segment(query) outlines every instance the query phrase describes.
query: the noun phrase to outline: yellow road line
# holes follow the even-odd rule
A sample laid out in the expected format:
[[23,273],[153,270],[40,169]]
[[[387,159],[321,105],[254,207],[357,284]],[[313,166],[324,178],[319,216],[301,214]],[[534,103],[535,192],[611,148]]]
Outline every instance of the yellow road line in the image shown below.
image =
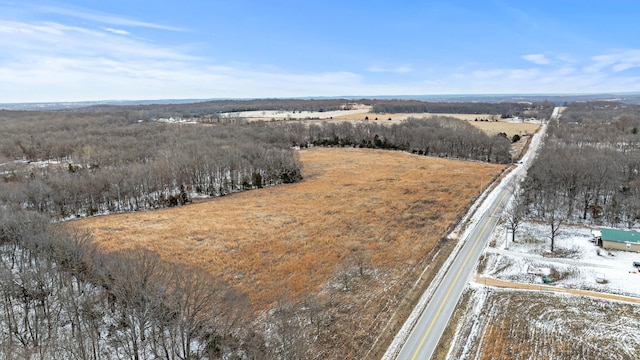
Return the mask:
[[[491,221],[487,221],[481,231],[479,235],[476,239],[471,249],[468,253],[454,280],[449,288],[434,317],[421,340],[418,346],[411,359],[411,360],[415,360],[427,337],[435,323],[441,312],[454,286],[457,282],[461,274],[472,254],[480,239],[483,235]],[[509,192],[505,192],[505,193],[500,200],[491,214],[489,218],[493,217]]]

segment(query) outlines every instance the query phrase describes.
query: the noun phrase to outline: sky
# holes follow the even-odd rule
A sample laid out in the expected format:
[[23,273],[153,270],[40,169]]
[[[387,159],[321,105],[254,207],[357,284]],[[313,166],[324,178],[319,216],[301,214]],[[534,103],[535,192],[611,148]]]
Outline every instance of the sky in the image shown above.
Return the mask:
[[0,0],[0,103],[175,99],[317,97],[467,94],[579,94],[640,91],[640,1],[491,0],[445,1],[263,0],[153,1],[131,0]]

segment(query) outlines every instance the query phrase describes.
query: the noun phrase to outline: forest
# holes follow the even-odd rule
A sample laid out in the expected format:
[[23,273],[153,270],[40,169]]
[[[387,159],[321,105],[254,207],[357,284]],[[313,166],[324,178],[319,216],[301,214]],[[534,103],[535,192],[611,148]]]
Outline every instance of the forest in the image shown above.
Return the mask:
[[157,254],[143,249],[121,253],[103,253],[93,245],[90,234],[69,231],[51,223],[45,215],[29,211],[13,212],[2,209],[0,213],[0,281],[2,292],[0,299],[0,320],[3,330],[0,334],[0,353],[4,358],[23,359],[178,359],[221,358],[221,354],[243,354],[252,358],[265,358],[263,341],[256,338],[245,325],[248,315],[245,297],[204,271],[193,268],[161,261]]
[[559,120],[550,123],[546,140],[522,187],[523,193],[518,195],[520,211],[510,212],[510,219],[518,218],[518,212],[525,212],[533,218],[549,223],[551,231],[551,250],[555,236],[563,224],[577,223],[629,228],[640,225],[640,133],[640,106],[609,102],[570,103]]
[[[510,164],[509,139],[503,136],[488,136],[466,122],[451,118],[411,119],[401,124],[351,123],[246,122],[238,119],[205,124],[166,124],[132,115],[132,109],[93,111],[0,111],[0,228],[0,265],[2,288],[0,300],[0,322],[5,330],[0,335],[0,353],[19,359],[138,359],[155,358],[178,359],[253,358],[296,358],[302,356],[286,321],[267,325],[278,337],[267,338],[265,330],[253,328],[246,297],[222,281],[196,268],[162,262],[156,253],[146,250],[106,253],[93,246],[91,235],[66,226],[68,219],[103,214],[147,210],[188,204],[196,197],[223,196],[230,193],[303,180],[295,149],[313,146],[343,146],[408,151],[414,154]],[[283,305],[279,311],[284,315],[289,310]]]

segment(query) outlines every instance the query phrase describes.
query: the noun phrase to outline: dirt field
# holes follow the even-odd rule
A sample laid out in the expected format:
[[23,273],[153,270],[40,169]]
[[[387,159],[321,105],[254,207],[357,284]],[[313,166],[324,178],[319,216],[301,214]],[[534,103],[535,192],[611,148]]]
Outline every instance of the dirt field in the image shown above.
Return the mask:
[[367,255],[368,267],[387,270],[414,264],[428,253],[453,221],[503,167],[495,165],[414,156],[399,152],[317,148],[300,152],[303,167],[304,182],[239,193],[184,207],[145,212],[96,217],[74,222],[78,226],[91,229],[98,243],[106,249],[112,250],[142,246],[156,251],[168,260],[189,263],[223,275],[224,279],[250,295],[256,310],[268,309],[281,291],[299,296],[320,291],[334,276],[338,267],[353,249],[360,249]]

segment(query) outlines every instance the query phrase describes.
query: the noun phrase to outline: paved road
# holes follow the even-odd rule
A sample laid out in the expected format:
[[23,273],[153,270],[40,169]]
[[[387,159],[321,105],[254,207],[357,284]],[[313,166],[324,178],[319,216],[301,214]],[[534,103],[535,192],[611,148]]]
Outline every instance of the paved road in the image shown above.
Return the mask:
[[[466,238],[461,240],[464,244],[447,271],[438,287],[408,336],[396,358],[401,360],[408,359],[418,359],[425,360],[430,359],[464,289],[469,281],[476,263],[486,245],[503,209],[513,190],[514,185],[524,177],[526,170],[533,160],[535,153],[539,147],[540,140],[546,130],[544,125],[542,129],[533,139],[528,152],[523,159],[522,164],[504,179],[487,198],[489,205],[479,208],[485,212]],[[554,111],[554,117],[557,117],[557,111]]]
[[432,298],[404,345],[397,358],[402,359],[429,359],[432,355],[462,292],[468,283],[476,262],[489,240],[491,232],[495,226],[499,216],[498,215],[510,193],[506,188],[499,197],[495,198],[489,209],[482,217],[455,259],[440,286],[435,292]]

